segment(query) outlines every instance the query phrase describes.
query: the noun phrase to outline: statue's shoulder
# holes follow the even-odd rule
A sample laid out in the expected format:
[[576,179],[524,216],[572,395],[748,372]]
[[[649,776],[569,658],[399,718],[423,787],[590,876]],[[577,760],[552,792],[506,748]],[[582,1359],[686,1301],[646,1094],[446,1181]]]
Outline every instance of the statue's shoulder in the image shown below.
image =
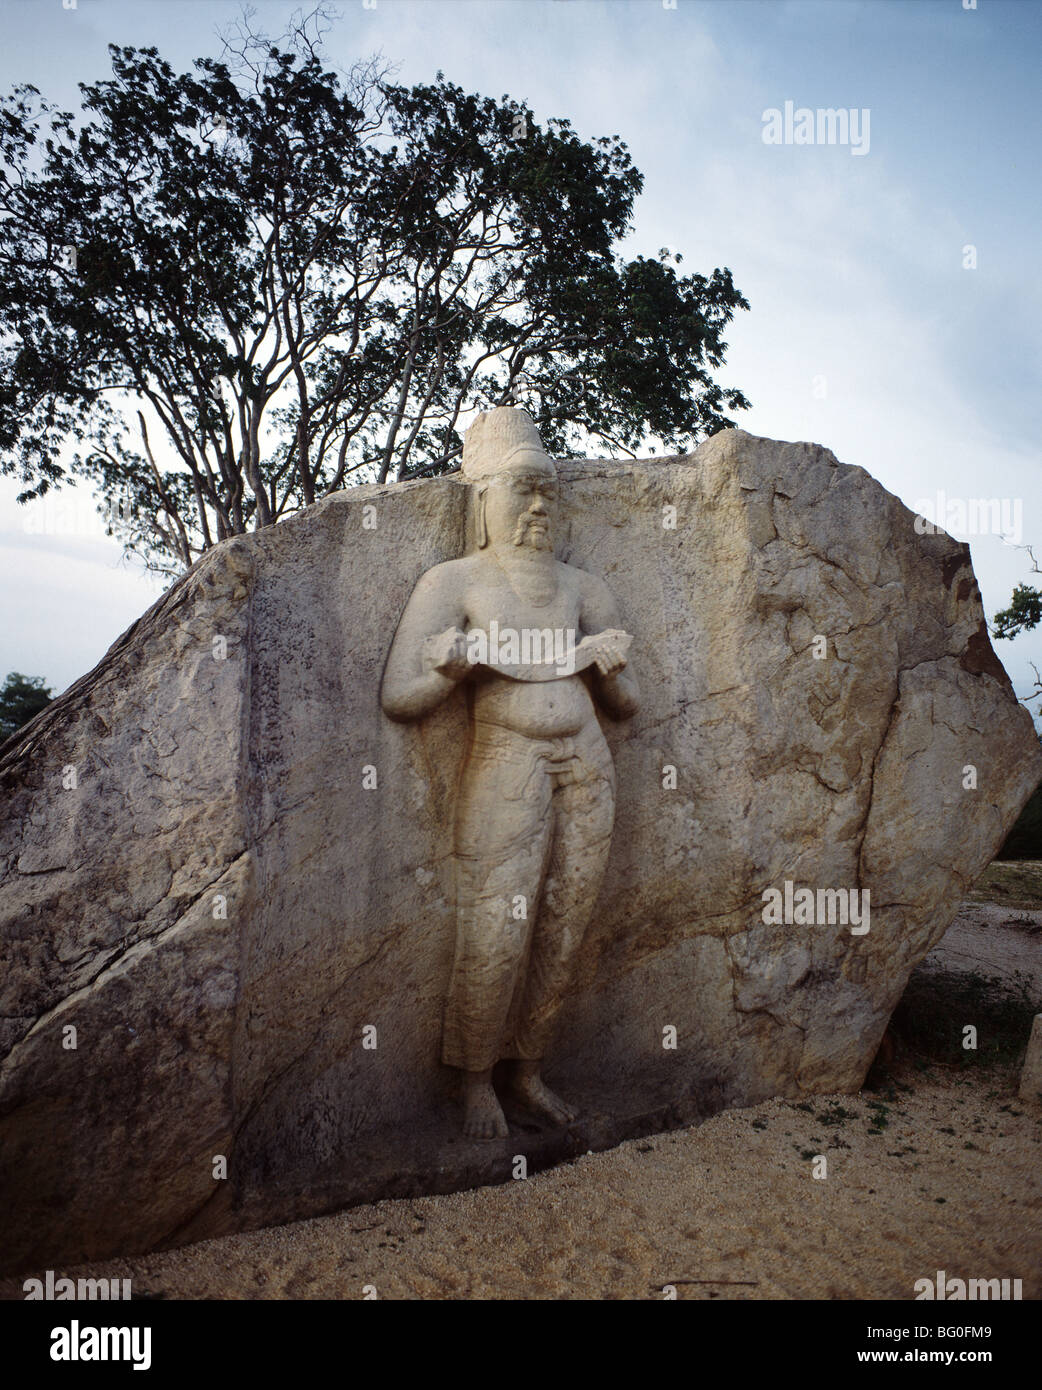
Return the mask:
[[450,582],[457,578],[464,578],[469,572],[469,564],[472,557],[455,558],[437,563],[425,571],[421,577],[423,580],[438,583]]
[[432,566],[421,574],[416,585],[417,589],[427,592],[457,592],[468,583],[475,572],[475,556],[466,556],[441,562]]
[[577,585],[584,594],[600,594],[608,590],[604,580],[573,563],[558,562],[559,572],[563,571],[572,584]]
[[575,565],[562,566],[570,572],[569,582],[577,595],[584,629],[591,632],[618,625],[618,606],[613,593],[604,579]]

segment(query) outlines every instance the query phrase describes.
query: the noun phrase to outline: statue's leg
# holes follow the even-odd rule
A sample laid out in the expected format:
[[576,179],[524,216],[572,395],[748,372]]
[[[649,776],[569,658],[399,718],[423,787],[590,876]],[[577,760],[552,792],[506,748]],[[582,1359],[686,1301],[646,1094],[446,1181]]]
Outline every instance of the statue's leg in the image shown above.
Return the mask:
[[533,935],[527,972],[514,1035],[507,1055],[515,1059],[514,1090],[529,1107],[560,1123],[574,1117],[574,1113],[543,1084],[539,1068],[560,1010],[571,984],[576,958],[597,899],[609,855],[614,817],[614,780],[607,748],[603,756],[582,778],[555,791],[552,808],[553,829],[549,865]]
[[532,921],[545,868],[550,827],[550,785],[543,775],[532,778],[524,797],[508,799],[503,787],[516,782],[516,769],[487,756],[471,760],[466,771],[457,812],[456,843],[457,891],[457,934],[455,958],[445,1012],[442,1061],[464,1071],[465,1133],[474,1139],[506,1136],[507,1126],[491,1085],[491,1069],[502,1053],[508,1016],[528,947]]

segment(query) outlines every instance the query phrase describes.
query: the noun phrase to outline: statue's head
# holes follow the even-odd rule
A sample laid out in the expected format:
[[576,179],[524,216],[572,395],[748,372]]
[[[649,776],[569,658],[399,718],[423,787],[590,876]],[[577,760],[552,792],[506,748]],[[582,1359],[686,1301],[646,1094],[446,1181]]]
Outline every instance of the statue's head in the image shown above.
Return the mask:
[[478,545],[511,545],[552,552],[559,514],[557,473],[553,460],[545,453],[535,425],[525,411],[511,407],[500,407],[478,416],[465,438],[461,475],[476,487],[476,516]]

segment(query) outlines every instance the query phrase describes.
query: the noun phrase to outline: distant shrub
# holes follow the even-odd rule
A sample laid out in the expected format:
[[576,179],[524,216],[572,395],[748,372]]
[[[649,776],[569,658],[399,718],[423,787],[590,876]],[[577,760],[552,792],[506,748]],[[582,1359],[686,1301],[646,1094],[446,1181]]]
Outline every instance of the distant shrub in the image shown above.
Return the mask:
[[28,677],[18,672],[10,672],[0,690],[0,742],[8,738],[50,703],[52,696],[40,677]]

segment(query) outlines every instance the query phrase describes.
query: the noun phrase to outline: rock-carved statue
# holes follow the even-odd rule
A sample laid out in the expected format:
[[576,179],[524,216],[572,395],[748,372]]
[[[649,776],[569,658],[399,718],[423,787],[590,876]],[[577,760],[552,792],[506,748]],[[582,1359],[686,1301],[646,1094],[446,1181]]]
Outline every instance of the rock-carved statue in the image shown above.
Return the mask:
[[479,416],[466,434],[461,474],[472,486],[476,543],[474,553],[436,565],[419,578],[401,618],[384,672],[380,701],[387,716],[404,721],[422,718],[462,682],[467,682],[470,734],[455,813],[457,941],[444,1018],[442,1061],[463,1073],[464,1135],[474,1140],[506,1137],[506,1120],[491,1079],[495,1063],[508,1060],[511,1098],[547,1122],[564,1125],[576,1116],[540,1077],[544,1057],[601,884],[611,844],[615,804],[615,768],[594,707],[617,719],[637,710],[638,687],[626,664],[630,636],[620,629],[615,602],[605,582],[554,556],[560,509],[557,472],[530,417],[522,410],[502,406]]

